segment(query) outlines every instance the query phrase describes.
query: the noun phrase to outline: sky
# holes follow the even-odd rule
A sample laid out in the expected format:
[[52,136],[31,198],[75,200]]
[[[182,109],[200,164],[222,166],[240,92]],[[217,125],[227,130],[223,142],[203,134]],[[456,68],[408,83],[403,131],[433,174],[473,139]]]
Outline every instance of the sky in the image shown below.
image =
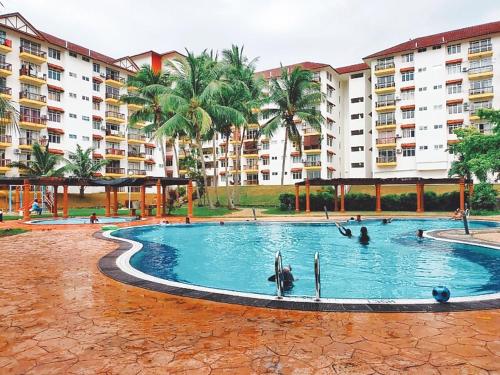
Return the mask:
[[151,50],[162,53],[172,50],[183,52],[187,49],[197,52],[207,49],[217,51],[228,48],[233,44],[244,45],[246,54],[250,58],[258,57],[257,68],[262,70],[304,61],[325,63],[338,67],[362,62],[362,58],[372,53],[413,38],[449,30],[500,20],[500,0],[480,0],[474,1],[452,0],[423,0],[415,1],[393,0],[199,0],[2,0],[4,13],[19,12],[38,29],[80,45],[116,58]]

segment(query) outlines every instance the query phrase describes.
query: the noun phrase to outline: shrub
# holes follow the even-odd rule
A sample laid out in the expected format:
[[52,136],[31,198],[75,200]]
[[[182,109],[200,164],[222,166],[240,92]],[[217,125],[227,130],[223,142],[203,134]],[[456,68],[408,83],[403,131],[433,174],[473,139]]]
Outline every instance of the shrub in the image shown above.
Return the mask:
[[471,204],[473,209],[478,210],[495,210],[497,203],[497,192],[491,184],[485,183],[480,183],[474,188],[474,193],[471,198]]

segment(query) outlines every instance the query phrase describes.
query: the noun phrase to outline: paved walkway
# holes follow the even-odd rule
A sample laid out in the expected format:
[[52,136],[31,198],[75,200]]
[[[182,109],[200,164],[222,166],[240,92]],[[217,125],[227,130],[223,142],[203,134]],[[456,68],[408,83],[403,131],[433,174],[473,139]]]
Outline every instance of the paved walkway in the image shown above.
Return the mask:
[[453,313],[321,313],[293,312],[237,306],[170,296],[121,284],[101,275],[96,266],[99,258],[114,249],[115,244],[92,238],[93,227],[68,227],[49,231],[45,228],[17,236],[0,239],[0,374],[167,374],[174,373],[197,374],[251,374],[255,373],[300,374],[490,374],[500,373],[500,310]]

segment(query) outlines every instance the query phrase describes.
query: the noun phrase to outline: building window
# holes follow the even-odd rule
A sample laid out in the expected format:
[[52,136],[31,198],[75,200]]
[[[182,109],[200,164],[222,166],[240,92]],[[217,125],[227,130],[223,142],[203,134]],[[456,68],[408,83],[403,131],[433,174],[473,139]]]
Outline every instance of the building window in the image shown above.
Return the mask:
[[82,95],[82,100],[87,101],[89,101],[91,99],[87,96]]
[[100,84],[96,82],[93,82],[93,90],[97,92],[100,92]]
[[419,87],[419,92],[427,91],[427,87]]
[[413,100],[414,98],[415,91],[413,90],[403,90],[405,91],[401,91],[401,100]]
[[96,130],[100,130],[101,128],[101,121],[99,121],[93,120],[93,129]]
[[410,157],[415,156],[415,147],[411,147],[407,148],[403,148],[403,157]]
[[403,110],[402,113],[402,118],[405,119],[413,119],[415,117],[415,113],[414,109],[410,109],[412,110]]
[[352,148],[351,146],[351,151],[354,152],[364,151],[364,146],[353,146]]
[[71,52],[70,50],[69,55],[72,57],[77,58],[77,54],[75,52]]
[[424,131],[425,131],[429,128],[426,126],[419,126],[419,130]]
[[329,102],[327,102],[327,112],[331,114],[333,112],[334,104],[333,104]]
[[364,115],[363,113],[358,113],[360,114],[353,114],[351,115],[351,119],[363,119]]
[[75,78],[77,77],[77,74],[73,72],[69,72],[69,76]]
[[418,68],[418,72],[425,72],[427,70],[426,67],[420,67],[422,68]]
[[76,98],[77,97],[76,93],[69,93],[69,97],[72,98]]
[[82,80],[86,81],[90,81],[90,78],[87,76],[82,76]]
[[[262,176],[262,180],[267,181],[271,180],[270,179],[270,177],[269,173],[263,173]],[[225,177],[224,175],[223,177]]]
[[327,162],[329,163],[333,163],[333,154],[331,153],[327,153]]
[[421,107],[419,107],[419,111],[426,111],[427,109],[427,107],[425,106]]
[[463,127],[463,124],[452,124],[448,125],[448,133],[450,134],[454,134],[455,130]]
[[49,100],[51,100],[59,102],[61,101],[61,93],[57,91],[49,90],[48,92],[48,96]]
[[491,40],[491,38],[487,38],[482,40],[470,42],[470,48],[469,53],[475,53],[489,51],[492,49]]
[[437,145],[434,145],[434,149],[436,150],[443,149],[443,145],[441,144]]
[[453,64],[449,64],[445,67],[447,67],[447,74],[453,74],[460,73],[461,71],[461,63],[455,63]]
[[59,60],[61,59],[60,51],[49,47],[48,50],[48,55],[49,57],[54,59]]
[[84,56],[82,56],[82,60],[87,62],[91,61],[90,60],[88,57]]
[[440,103],[439,105],[435,105],[433,106],[434,110],[441,110],[442,109],[442,105]]
[[[292,156],[292,163],[301,163],[302,161],[300,156]],[[265,160],[264,158],[263,160]]]
[[98,102],[93,102],[93,110],[100,110],[100,104],[102,103]]
[[269,150],[269,144],[268,142],[264,142],[260,145],[262,145],[262,150]]
[[53,143],[60,144],[61,142],[61,138],[59,134],[49,133],[48,136],[48,141],[49,143]]
[[76,120],[77,116],[78,115],[70,113],[69,116],[71,118],[75,118]]
[[100,64],[96,63],[93,63],[93,72],[98,73],[100,73]]
[[427,150],[428,148],[428,146],[426,145],[421,145],[423,146],[419,146],[419,150]]
[[447,51],[448,55],[457,54],[461,52],[461,44],[457,44],[453,45],[449,45],[447,48]]
[[353,130],[351,131],[351,135],[363,135],[364,133],[363,129],[358,129],[360,130]]
[[61,80],[61,72],[50,68],[48,70],[48,78],[59,81]]
[[457,83],[453,84],[447,85],[447,93],[450,94],[454,94],[461,93],[462,91],[462,83]]
[[82,116],[82,120],[85,121],[90,121],[90,120],[89,116]]
[[412,71],[408,71],[410,72],[403,72],[401,75],[403,83],[404,82],[406,82],[414,80],[414,72]]
[[441,124],[436,124],[438,125],[434,125],[434,129],[442,129],[443,127],[443,125]]
[[354,97],[356,98],[351,98],[351,103],[365,102],[364,101],[364,97]]
[[407,129],[402,129],[402,137],[405,138],[414,138],[415,136],[415,128],[405,128]]
[[302,171],[297,171],[299,172],[292,172],[292,177],[294,180],[301,179],[302,179]]
[[364,162],[358,162],[354,163],[351,163],[351,167],[354,168],[364,168]]
[[442,89],[442,85],[434,85],[433,89],[435,90]]
[[52,122],[55,122],[60,123],[61,121],[61,113],[56,111],[53,111],[49,110],[48,113],[48,120]]
[[463,112],[463,107],[461,103],[458,104],[448,105],[448,114],[458,114]]
[[334,137],[332,136],[327,136],[327,146],[332,147],[333,147]]
[[407,54],[403,54],[402,56],[402,60],[404,63],[413,62],[414,58],[414,54],[413,53],[409,53]]
[[73,134],[69,134],[69,138],[72,139],[77,139],[77,135]]

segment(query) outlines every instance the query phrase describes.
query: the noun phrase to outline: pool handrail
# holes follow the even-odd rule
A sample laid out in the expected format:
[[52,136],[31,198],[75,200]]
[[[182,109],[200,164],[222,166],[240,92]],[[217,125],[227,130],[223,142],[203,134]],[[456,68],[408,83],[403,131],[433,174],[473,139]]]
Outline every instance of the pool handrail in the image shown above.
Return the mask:
[[283,272],[282,259],[281,252],[277,251],[275,255],[275,276],[276,286],[277,298],[279,299],[283,298]]
[[315,283],[315,289],[316,295],[315,300],[318,301],[321,299],[321,291],[320,270],[320,261],[319,252],[316,252],[314,258],[314,263]]

